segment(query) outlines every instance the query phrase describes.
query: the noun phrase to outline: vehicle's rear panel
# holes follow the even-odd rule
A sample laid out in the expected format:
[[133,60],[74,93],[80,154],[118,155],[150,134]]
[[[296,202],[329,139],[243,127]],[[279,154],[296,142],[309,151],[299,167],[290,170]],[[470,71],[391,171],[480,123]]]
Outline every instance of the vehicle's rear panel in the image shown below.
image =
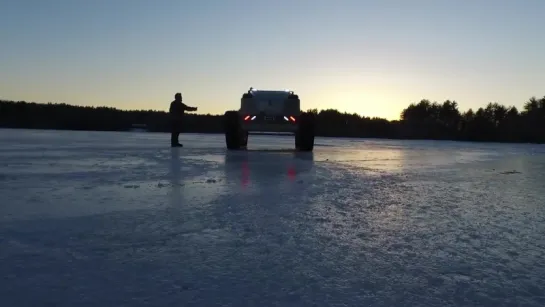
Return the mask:
[[241,103],[241,112],[245,114],[260,114],[262,113],[268,115],[287,115],[298,116],[300,111],[300,102],[298,98],[290,98],[289,92],[283,91],[257,91],[252,93],[252,98],[242,98]]
[[243,119],[243,124],[246,129],[250,131],[268,131],[291,132],[295,131],[297,127],[296,123],[300,113],[300,100],[295,96],[286,91],[256,91],[252,93],[252,97],[243,97],[241,101],[241,108],[240,112]]

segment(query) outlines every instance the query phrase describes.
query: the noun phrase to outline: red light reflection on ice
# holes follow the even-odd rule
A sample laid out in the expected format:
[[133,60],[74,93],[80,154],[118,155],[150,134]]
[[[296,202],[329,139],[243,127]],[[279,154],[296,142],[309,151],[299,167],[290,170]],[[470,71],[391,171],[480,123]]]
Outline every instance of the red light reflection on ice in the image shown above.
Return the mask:
[[293,181],[294,180],[295,180],[296,175],[296,171],[294,167],[292,166],[291,165],[288,169],[287,175],[288,173],[288,178]]

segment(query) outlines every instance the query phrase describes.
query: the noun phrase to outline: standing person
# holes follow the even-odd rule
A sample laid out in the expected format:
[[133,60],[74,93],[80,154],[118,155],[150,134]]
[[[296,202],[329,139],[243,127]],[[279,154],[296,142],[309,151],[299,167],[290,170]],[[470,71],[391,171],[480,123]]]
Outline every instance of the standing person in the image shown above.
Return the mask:
[[171,147],[183,147],[183,144],[180,144],[178,140],[179,134],[181,133],[183,121],[184,111],[197,111],[197,107],[190,107],[182,102],[182,93],[175,93],[175,100],[171,102],[169,110],[170,119],[171,123]]

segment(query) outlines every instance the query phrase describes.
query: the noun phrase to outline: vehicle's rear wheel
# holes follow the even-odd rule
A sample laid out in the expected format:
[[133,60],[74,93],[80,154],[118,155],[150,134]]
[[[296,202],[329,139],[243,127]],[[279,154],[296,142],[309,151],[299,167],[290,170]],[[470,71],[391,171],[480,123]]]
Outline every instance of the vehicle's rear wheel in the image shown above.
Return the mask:
[[234,150],[244,148],[247,146],[248,134],[243,130],[240,122],[239,113],[236,111],[227,111],[224,115],[224,126],[226,145],[229,150]]
[[295,146],[297,150],[304,151],[312,151],[314,146],[315,132],[315,117],[313,113],[302,113],[299,118],[297,131],[295,135]]

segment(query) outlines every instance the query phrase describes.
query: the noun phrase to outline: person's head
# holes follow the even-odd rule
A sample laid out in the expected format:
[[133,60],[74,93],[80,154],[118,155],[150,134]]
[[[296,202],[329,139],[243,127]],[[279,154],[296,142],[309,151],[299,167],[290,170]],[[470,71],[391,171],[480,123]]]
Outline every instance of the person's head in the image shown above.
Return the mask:
[[182,94],[180,93],[176,93],[174,97],[176,101],[182,101]]

